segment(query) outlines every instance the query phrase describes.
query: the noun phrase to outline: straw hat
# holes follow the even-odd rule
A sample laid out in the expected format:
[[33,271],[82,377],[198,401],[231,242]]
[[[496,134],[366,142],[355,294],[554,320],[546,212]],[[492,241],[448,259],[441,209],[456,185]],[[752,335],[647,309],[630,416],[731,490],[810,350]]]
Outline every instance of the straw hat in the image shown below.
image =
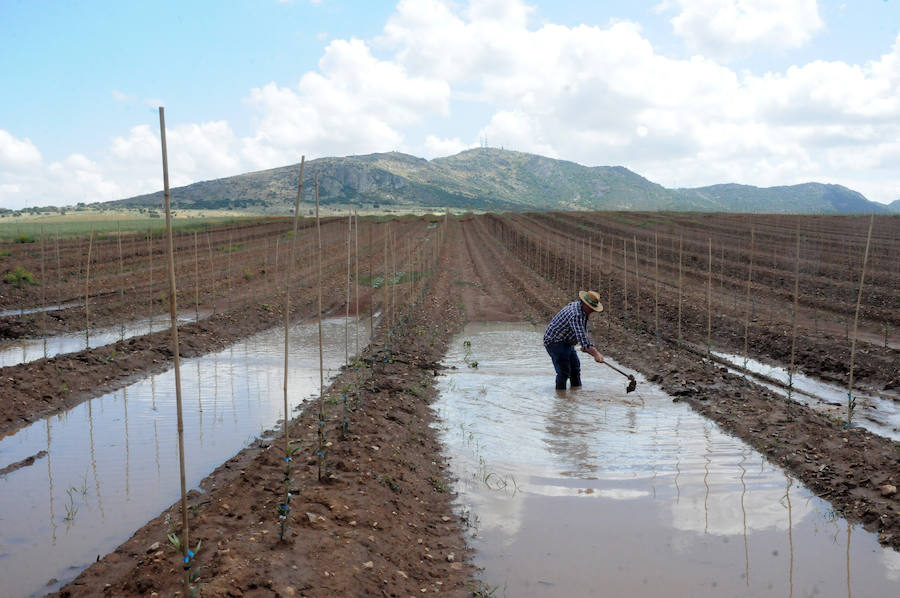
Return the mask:
[[598,293],[594,291],[580,291],[579,294],[581,301],[593,310],[597,312],[603,312],[603,306],[600,302],[600,297]]

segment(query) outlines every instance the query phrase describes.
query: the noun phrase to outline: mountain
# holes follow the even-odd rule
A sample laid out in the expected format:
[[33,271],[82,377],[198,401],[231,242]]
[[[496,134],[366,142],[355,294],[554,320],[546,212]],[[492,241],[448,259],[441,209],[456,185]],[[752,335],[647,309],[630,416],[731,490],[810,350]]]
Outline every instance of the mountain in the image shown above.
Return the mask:
[[[697,211],[839,213],[884,212],[888,209],[843,186],[814,183],[768,188],[729,184],[697,188],[668,189],[620,166],[587,166],[532,154],[492,148],[478,148],[447,157],[428,160],[396,152],[343,157],[318,158],[305,164],[302,201],[314,201],[314,180],[317,175],[321,205],[407,208],[416,207],[488,210],[685,210]],[[171,190],[174,206],[184,209],[240,209],[289,214],[295,201],[299,172],[298,164],[197,183]],[[158,207],[162,202],[162,191],[107,203],[105,205],[136,207]]]
[[900,213],[900,199],[896,200],[894,200],[894,201],[887,205],[887,210],[890,212],[896,213]]

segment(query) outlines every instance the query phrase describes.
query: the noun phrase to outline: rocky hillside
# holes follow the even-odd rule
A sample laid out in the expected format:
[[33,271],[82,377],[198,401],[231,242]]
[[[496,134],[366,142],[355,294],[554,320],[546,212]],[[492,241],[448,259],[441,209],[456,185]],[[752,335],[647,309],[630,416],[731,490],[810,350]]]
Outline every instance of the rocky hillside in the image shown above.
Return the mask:
[[[478,210],[675,210],[749,212],[856,213],[888,211],[883,205],[866,200],[861,194],[841,186],[815,183],[783,187],[761,188],[732,184],[689,189],[667,189],[621,166],[586,167],[573,162],[495,148],[478,148],[440,159],[427,160],[396,152],[313,160],[305,164],[303,202],[313,202],[314,180],[318,175],[319,201],[325,206],[458,208]],[[290,213],[295,199],[300,165],[293,165],[198,183],[171,190],[175,206],[188,209],[244,209],[275,213]],[[106,203],[134,207],[158,207],[163,199],[161,192]]]

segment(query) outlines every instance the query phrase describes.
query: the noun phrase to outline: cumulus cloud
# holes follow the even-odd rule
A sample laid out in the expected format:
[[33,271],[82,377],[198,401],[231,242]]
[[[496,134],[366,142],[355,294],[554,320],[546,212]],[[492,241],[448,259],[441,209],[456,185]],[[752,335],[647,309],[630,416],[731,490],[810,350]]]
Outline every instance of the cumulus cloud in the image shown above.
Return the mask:
[[319,70],[307,72],[294,88],[281,87],[273,83],[252,90],[247,101],[258,115],[254,135],[243,140],[242,157],[258,169],[296,161],[301,153],[318,155],[364,153],[402,149],[404,139],[401,128],[419,123],[428,116],[449,114],[450,84],[436,77],[410,75],[402,65],[374,57],[366,43],[359,39],[331,41],[319,62]]
[[8,132],[4,130],[0,129],[0,169],[18,170],[38,164],[41,160],[41,153],[28,138],[18,139]]
[[800,47],[806,43],[826,25],[820,16],[817,0],[667,0],[656,6],[659,12],[678,11],[670,20],[675,33],[683,38],[692,49],[710,57],[725,59],[757,49],[772,49],[783,50]]
[[462,141],[459,137],[447,138],[442,138],[432,135],[427,135],[424,144],[425,153],[424,157],[429,158],[442,157],[458,153],[473,146]]

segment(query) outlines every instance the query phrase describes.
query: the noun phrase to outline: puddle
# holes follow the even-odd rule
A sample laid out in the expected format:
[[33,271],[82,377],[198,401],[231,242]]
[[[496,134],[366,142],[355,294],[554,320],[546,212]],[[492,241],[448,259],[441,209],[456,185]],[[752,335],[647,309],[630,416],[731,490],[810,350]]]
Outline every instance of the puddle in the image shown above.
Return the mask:
[[83,303],[71,302],[72,303],[56,304],[49,306],[30,308],[24,308],[0,311],[0,317],[17,316],[44,312],[57,311],[83,305]]
[[[454,474],[458,513],[471,532],[470,541],[484,581],[500,596],[696,596],[825,595],[894,596],[900,583],[900,554],[880,546],[875,536],[837,517],[830,506],[739,440],[721,433],[716,426],[638,376],[638,391],[625,395],[625,377],[582,358],[584,388],[557,396],[552,366],[540,340],[543,331],[526,324],[470,324],[455,340],[444,363],[457,366],[439,380],[440,398],[435,404],[444,445]],[[478,361],[477,369],[467,367],[465,341],[471,341],[469,361]]]
[[[0,477],[0,595],[10,598],[44,594],[73,579],[81,570],[125,541],[134,531],[178,499],[180,489],[175,408],[174,373],[170,370],[36,423],[0,441],[0,467],[23,460],[45,449],[48,455],[35,459],[34,464]],[[187,485],[192,488],[214,469],[283,417],[283,329],[266,331],[215,354],[181,361]],[[291,339],[290,404],[292,408],[319,393],[318,329],[315,323],[293,327]],[[332,377],[344,361],[345,318],[323,321],[325,376]],[[359,323],[360,347],[368,343],[368,321]],[[355,325],[350,321],[351,354],[355,348]],[[46,585],[54,577],[59,583]]]
[[[43,339],[37,338],[21,339],[14,342],[0,345],[0,367],[8,367],[62,354],[77,352],[91,348],[95,348],[133,337],[160,331],[168,327],[170,322],[169,316],[158,315],[152,318],[141,319],[111,327],[91,329],[87,335],[84,330],[52,336]],[[197,321],[197,314],[195,310],[182,312],[178,317],[179,323],[187,323]],[[201,319],[208,317],[213,312],[202,309],[199,313]]]
[[[862,393],[855,393],[857,401],[854,417],[854,424],[871,432],[900,442],[900,402]],[[792,399],[828,415],[846,420],[847,402],[847,389],[795,372],[792,381],[793,388]],[[742,356],[712,351],[716,358],[744,369],[753,374],[760,375],[787,385],[790,378],[787,368],[768,365]],[[777,394],[787,397],[787,388],[769,383],[754,376],[754,381],[765,386]],[[729,368],[730,373],[745,376],[744,372]]]

